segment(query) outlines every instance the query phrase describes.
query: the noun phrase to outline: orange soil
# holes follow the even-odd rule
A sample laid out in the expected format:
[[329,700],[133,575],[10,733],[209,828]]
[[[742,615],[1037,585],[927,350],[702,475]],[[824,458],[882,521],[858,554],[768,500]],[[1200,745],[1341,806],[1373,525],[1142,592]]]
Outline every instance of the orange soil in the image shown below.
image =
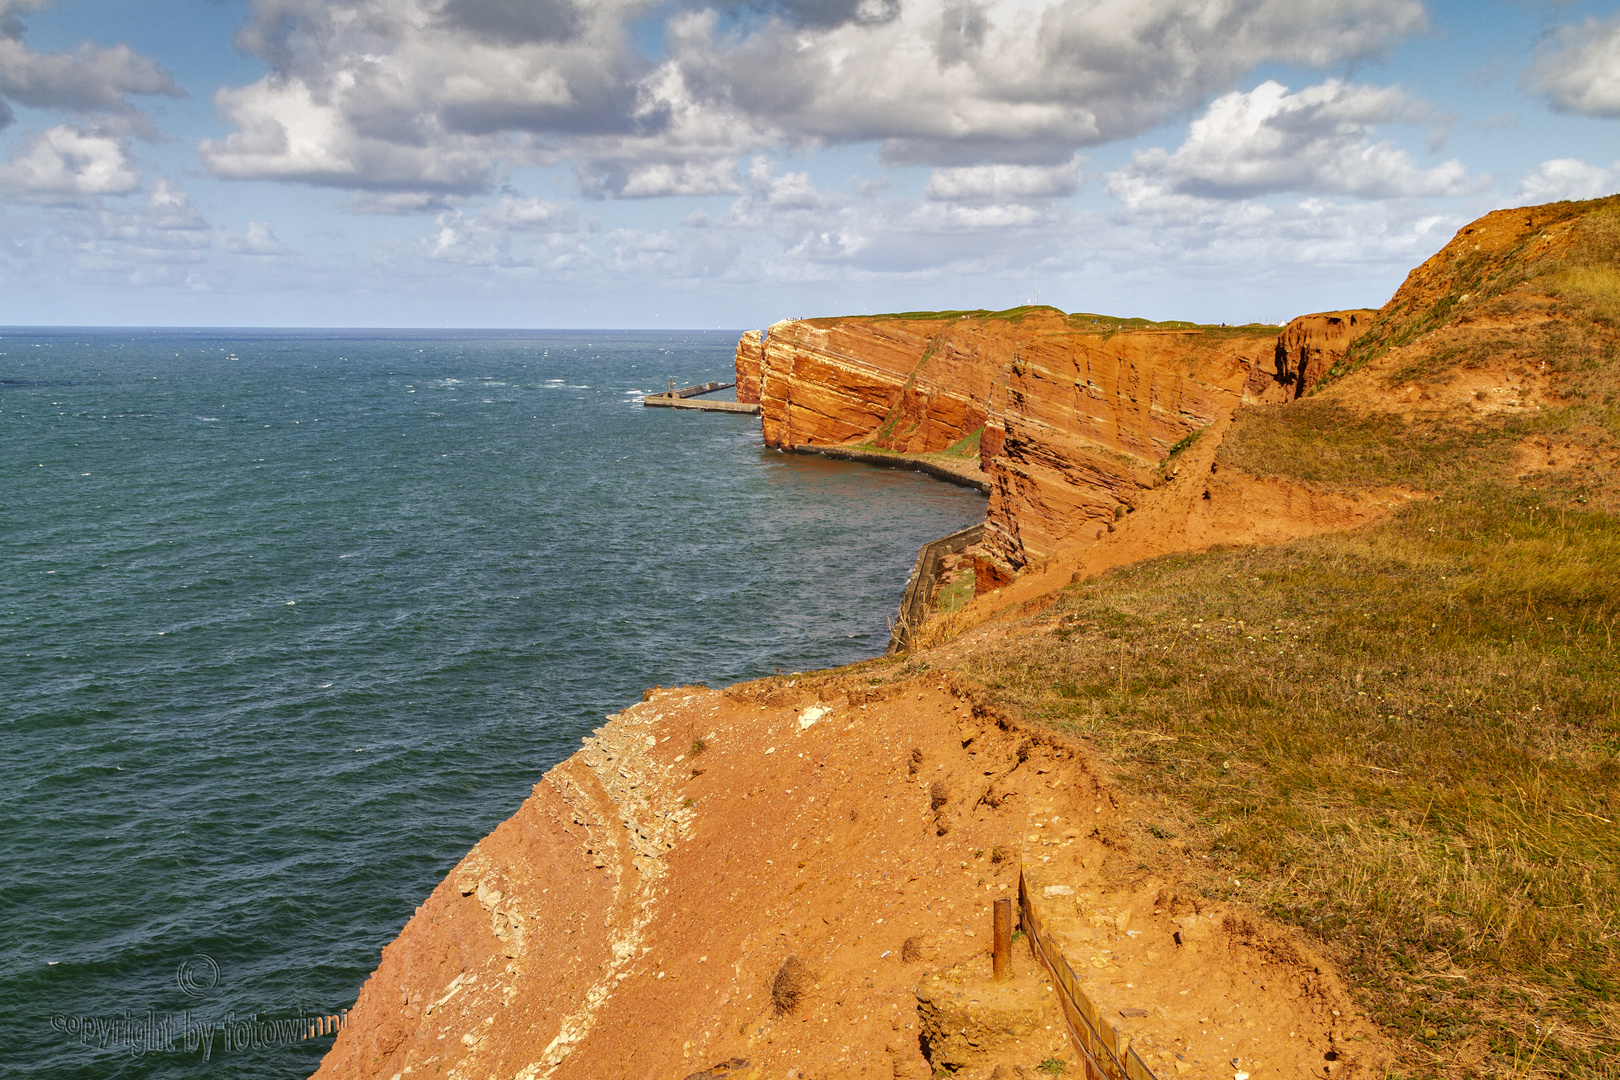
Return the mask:
[[[775,679],[718,692],[696,687],[662,691],[613,718],[583,750],[548,773],[517,813],[467,854],[388,948],[317,1077],[680,1078],[738,1058],[748,1064],[714,1074],[778,1078],[926,1077],[946,1032],[924,1030],[916,990],[929,972],[935,1001],[957,994],[968,1012],[994,1007],[982,972],[996,896],[1015,896],[1022,861],[1046,916],[1073,945],[1093,992],[1166,1077],[1353,1075],[1382,1055],[1336,980],[1297,938],[1248,912],[1213,908],[1177,892],[1174,867],[1150,867],[1134,845],[1152,812],[1120,803],[1074,748],[991,717],[961,688],[926,678],[880,686],[846,675],[815,679]],[[1018,952],[1019,990],[1046,1021],[958,1059],[963,1077],[1030,1075],[1048,1057],[1078,1068],[1047,984],[1025,950]],[[791,956],[806,964],[808,985],[796,1009],[782,1014],[772,1004],[773,982]]]

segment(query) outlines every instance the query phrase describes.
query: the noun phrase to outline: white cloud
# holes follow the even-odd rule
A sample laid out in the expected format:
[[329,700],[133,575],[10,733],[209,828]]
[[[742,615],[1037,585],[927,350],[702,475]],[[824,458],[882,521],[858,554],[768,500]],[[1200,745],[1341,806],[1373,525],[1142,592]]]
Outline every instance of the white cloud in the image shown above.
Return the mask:
[[[1059,255],[1070,240],[1063,234],[1070,217],[1052,198],[992,197],[996,171],[954,178],[966,197],[960,200],[884,198],[881,191],[856,191],[852,196],[819,190],[806,172],[779,173],[770,158],[756,157],[746,174],[747,192],[717,219],[694,213],[686,223],[700,235],[731,233],[737,237],[733,263],[721,264],[712,257],[704,265],[736,280],[827,281],[839,276],[938,279],[957,273],[979,273],[1021,264],[1028,266]],[[1043,176],[1038,186],[1030,174],[1013,172],[1020,192],[1051,190],[1056,181]],[[643,252],[636,263],[620,258],[621,265],[645,264],[649,257]],[[759,250],[762,240],[772,245],[768,253]],[[1000,174],[1003,189],[1009,177]]]
[[[1434,253],[1464,224],[1489,207],[1483,204],[1437,210],[1428,200],[1341,200],[1319,196],[1221,199],[1165,192],[1130,174],[1111,175],[1108,189],[1121,203],[1111,222],[1091,229],[1085,238],[1098,259],[1158,292],[1179,280],[1190,293],[1201,287],[1246,297],[1245,303],[1269,317],[1287,317],[1309,307],[1288,311],[1278,304],[1278,285],[1293,292],[1308,286],[1320,299],[1282,302],[1332,306],[1382,303],[1407,271]],[[1344,283],[1358,279],[1388,282],[1381,295],[1351,291]]]
[[[1247,310],[1228,312],[1235,317],[1283,318],[1314,307],[1381,303],[1404,272],[1436,251],[1464,223],[1488,208],[1488,196],[1457,161],[1422,170],[1407,153],[1375,139],[1378,123],[1433,121],[1430,111],[1395,88],[1354,85],[1330,80],[1296,93],[1270,81],[1249,92],[1223,95],[1190,125],[1181,147],[1138,152],[1130,166],[1106,174],[1105,188],[1119,206],[1106,222],[1092,222],[1082,233],[1095,261],[1130,289],[1162,294],[1166,290],[1241,301]],[[1462,205],[1434,201],[1473,195]]]
[[1075,194],[1080,188],[1080,160],[1074,159],[1066,163],[1050,166],[984,165],[938,168],[933,170],[926,188],[927,197],[934,200],[960,202],[999,202],[1061,198]]
[[[454,209],[437,216],[435,232],[423,241],[430,259],[472,266],[509,269],[533,267],[543,261],[555,267],[575,264],[581,255],[589,262],[595,258],[574,236],[587,230],[573,203],[532,199],[507,195],[480,213],[470,214]],[[538,238],[538,249],[516,254],[512,251],[514,234]]]
[[518,264],[511,255],[509,232],[492,226],[476,217],[469,217],[456,209],[439,214],[436,220],[436,231],[424,241],[430,258],[440,261],[487,267],[510,267]]
[[1428,110],[1395,87],[1375,87],[1330,80],[1294,93],[1275,81],[1266,81],[1251,91],[1222,94],[1189,127],[1187,139],[1172,154],[1160,149],[1138,152],[1129,171],[1134,180],[1115,179],[1114,186],[1123,199],[1140,201],[1152,191],[1217,198],[1241,198],[1286,191],[1340,194],[1368,198],[1458,195],[1474,189],[1462,164],[1454,159],[1430,169],[1419,168],[1408,153],[1386,142],[1373,142],[1375,124],[1428,119]]
[[747,177],[753,201],[775,210],[803,211],[829,209],[841,205],[841,201],[817,188],[807,172],[791,172],[778,175],[769,159],[760,155],[752,161]]
[[549,9],[483,0],[356,0],[336,6],[315,0],[258,0],[251,22],[238,34],[238,46],[262,56],[274,69],[255,84],[219,90],[215,103],[237,129],[223,140],[203,140],[197,152],[211,172],[224,178],[281,180],[365,190],[466,195],[486,191],[500,180],[502,163],[547,163],[554,157],[536,135],[560,137],[624,135],[636,131],[640,77],[647,66],[630,47],[627,24],[638,0],[611,0],[578,10],[559,1]]
[[353,191],[347,201],[347,205],[351,212],[362,215],[390,216],[395,215],[411,215],[451,209],[460,200],[458,196],[440,191],[395,191],[362,189]]
[[671,24],[671,50],[690,83],[707,97],[743,107],[757,124],[828,142],[882,141],[889,161],[969,164],[981,161],[1044,163],[1068,159],[1075,148],[1134,135],[1197,103],[1263,62],[1321,66],[1375,55],[1426,24],[1418,0],[1081,0],[991,0],[910,0],[889,21],[808,28],[778,17],[745,34],[721,31],[713,21],[694,16]]
[[729,160],[670,163],[652,163],[638,165],[627,171],[616,192],[621,198],[645,198],[667,196],[731,194],[740,192],[735,163]]
[[[640,0],[346,0],[257,0],[237,44],[265,59],[273,70],[257,83],[219,91],[216,101],[236,130],[197,149],[217,177],[285,180],[379,192],[450,198],[489,191],[510,165],[571,157],[586,196],[654,197],[737,193],[736,161],[763,148],[881,140],[885,160],[963,167],[990,163],[1061,168],[1049,174],[940,174],[936,191],[985,189],[975,200],[1049,197],[1014,190],[1030,183],[1064,186],[1075,148],[1137,134],[1206,99],[1261,63],[1324,66],[1374,57],[1426,25],[1421,0],[906,0],[783,0],[738,8],[728,0],[669,14]],[[667,57],[654,65],[635,49],[632,24],[663,18]]]
[[104,209],[99,212],[99,239],[118,241],[128,256],[170,261],[178,257],[188,261],[200,257],[200,252],[211,246],[213,235],[208,219],[191,203],[188,193],[168,179],[160,179],[152,185],[144,207],[137,209]]
[[[41,278],[117,288],[146,286],[198,290],[230,282],[231,268],[242,266],[241,257],[251,257],[258,267],[296,255],[277,238],[269,221],[250,221],[244,231],[215,227],[179,183],[161,176],[150,184],[142,198],[61,200],[29,215],[26,242],[13,241],[21,273],[6,283],[9,290],[37,285]],[[8,225],[22,225],[21,215],[14,215]]]
[[216,246],[225,251],[254,256],[279,256],[289,254],[291,250],[275,236],[273,225],[269,222],[259,221],[250,221],[246,230],[241,234],[222,229],[216,238]]
[[1519,205],[1532,205],[1554,201],[1592,199],[1620,191],[1620,161],[1608,168],[1594,166],[1575,158],[1561,158],[1547,161],[1533,169],[1522,179],[1515,194],[1515,203]]
[[686,248],[678,237],[666,230],[651,232],[633,229],[617,229],[608,233],[605,239],[610,249],[613,268],[616,272],[638,275],[652,275],[688,278],[693,276],[685,260]]
[[20,16],[49,6],[50,0],[0,0],[0,127],[6,127],[14,117],[8,102],[41,109],[57,109],[116,117],[150,135],[150,123],[129,101],[130,95],[184,96],[169,74],[156,63],[121,44],[107,49],[84,43],[72,52],[37,53],[24,43],[25,29]]
[[145,223],[148,228],[171,230],[199,230],[208,228],[207,218],[192,205],[188,193],[178,185],[166,179],[160,179],[153,184],[148,196]]
[[503,197],[482,216],[487,222],[517,231],[561,233],[582,231],[582,226],[577,207],[571,202],[518,197],[509,195]]
[[143,206],[127,207],[105,207],[61,222],[64,233],[78,235],[70,253],[77,275],[106,283],[139,288],[150,286],[190,289],[204,287],[204,278],[198,275],[215,247],[216,235],[205,216],[192,205],[186,192],[171,181],[160,179],[154,183]]
[[1561,27],[1547,36],[1537,49],[1535,58],[1522,79],[1522,88],[1545,99],[1558,111],[1601,117],[1620,117],[1620,14],[1605,20],[1591,18],[1578,25]]
[[247,87],[221,89],[216,95],[216,106],[238,126],[225,140],[201,140],[197,153],[212,173],[226,179],[264,179],[369,189],[397,189],[422,193],[469,193],[489,186],[501,151],[515,149],[505,141],[445,132],[431,113],[402,122],[405,129],[368,133],[344,107],[343,88],[322,96],[300,79],[270,77]]
[[0,192],[26,202],[80,202],[95,196],[130,194],[140,186],[140,176],[121,139],[86,131],[60,124],[29,138],[0,166]]

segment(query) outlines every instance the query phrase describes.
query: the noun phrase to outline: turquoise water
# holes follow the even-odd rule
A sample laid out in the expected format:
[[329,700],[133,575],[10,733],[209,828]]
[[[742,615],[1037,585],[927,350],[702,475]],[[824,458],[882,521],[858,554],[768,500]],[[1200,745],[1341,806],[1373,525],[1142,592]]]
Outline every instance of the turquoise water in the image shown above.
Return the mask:
[[640,408],[635,392],[729,376],[736,333],[97,331],[0,331],[0,884],[0,1075],[67,1077],[306,1076],[332,1039],[291,1043],[269,1021],[347,1008],[384,946],[450,866],[594,726],[653,684],[727,683],[773,672],[831,666],[879,653],[917,547],[982,516],[982,496],[913,474],[764,451],[754,417]]

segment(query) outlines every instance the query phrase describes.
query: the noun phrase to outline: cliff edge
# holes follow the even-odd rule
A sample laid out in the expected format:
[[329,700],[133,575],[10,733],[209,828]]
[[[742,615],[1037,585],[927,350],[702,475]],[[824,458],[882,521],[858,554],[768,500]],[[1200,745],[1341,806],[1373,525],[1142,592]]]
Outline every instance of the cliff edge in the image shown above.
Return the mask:
[[981,467],[989,478],[990,496],[982,561],[989,583],[1003,583],[1026,566],[1042,561],[1085,530],[1106,527],[1162,480],[1159,470],[1172,453],[1220,419],[1230,419],[1242,404],[1297,399],[1323,378],[1376,313],[1364,310],[1303,315],[1282,328],[1268,326],[1216,327],[1119,319],[1036,307],[999,312],[952,312],[790,321],[744,335],[735,354],[740,399],[761,404],[763,440],[779,450],[835,445],[921,454],[942,451],[977,435]]
[[[1378,311],[1319,312],[1279,327],[1202,327],[1027,309],[792,321],[743,336],[737,355],[739,399],[760,401],[764,438],[784,451],[831,444],[919,454],[976,444],[994,487],[968,600],[922,625],[910,653],[827,673],[652,692],[598,729],[448,875],[386,950],[317,1076],[848,1080],[1103,1075],[1115,1080],[1295,1076],[1607,1076],[1620,1049],[1620,955],[1611,914],[1620,907],[1620,655],[1612,646],[1620,600],[1620,198],[1495,212],[1464,228]],[[992,982],[986,953],[996,899],[1021,910],[1011,982]]]

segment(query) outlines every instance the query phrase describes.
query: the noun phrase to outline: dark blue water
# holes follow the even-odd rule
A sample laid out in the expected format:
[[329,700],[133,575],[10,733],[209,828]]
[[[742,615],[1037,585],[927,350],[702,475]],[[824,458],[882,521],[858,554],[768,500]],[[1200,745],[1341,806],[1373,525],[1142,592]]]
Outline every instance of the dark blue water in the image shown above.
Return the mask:
[[[535,781],[591,728],[653,684],[709,683],[836,665],[879,653],[917,547],[982,515],[981,496],[912,474],[763,451],[756,418],[640,408],[635,392],[729,376],[735,333],[0,332],[0,1069],[0,1076],[306,1076],[332,1039],[293,1043],[240,1022],[334,1012],[350,1005],[382,948],[465,849],[515,809]],[[231,1039],[197,1030],[235,1017]]]

